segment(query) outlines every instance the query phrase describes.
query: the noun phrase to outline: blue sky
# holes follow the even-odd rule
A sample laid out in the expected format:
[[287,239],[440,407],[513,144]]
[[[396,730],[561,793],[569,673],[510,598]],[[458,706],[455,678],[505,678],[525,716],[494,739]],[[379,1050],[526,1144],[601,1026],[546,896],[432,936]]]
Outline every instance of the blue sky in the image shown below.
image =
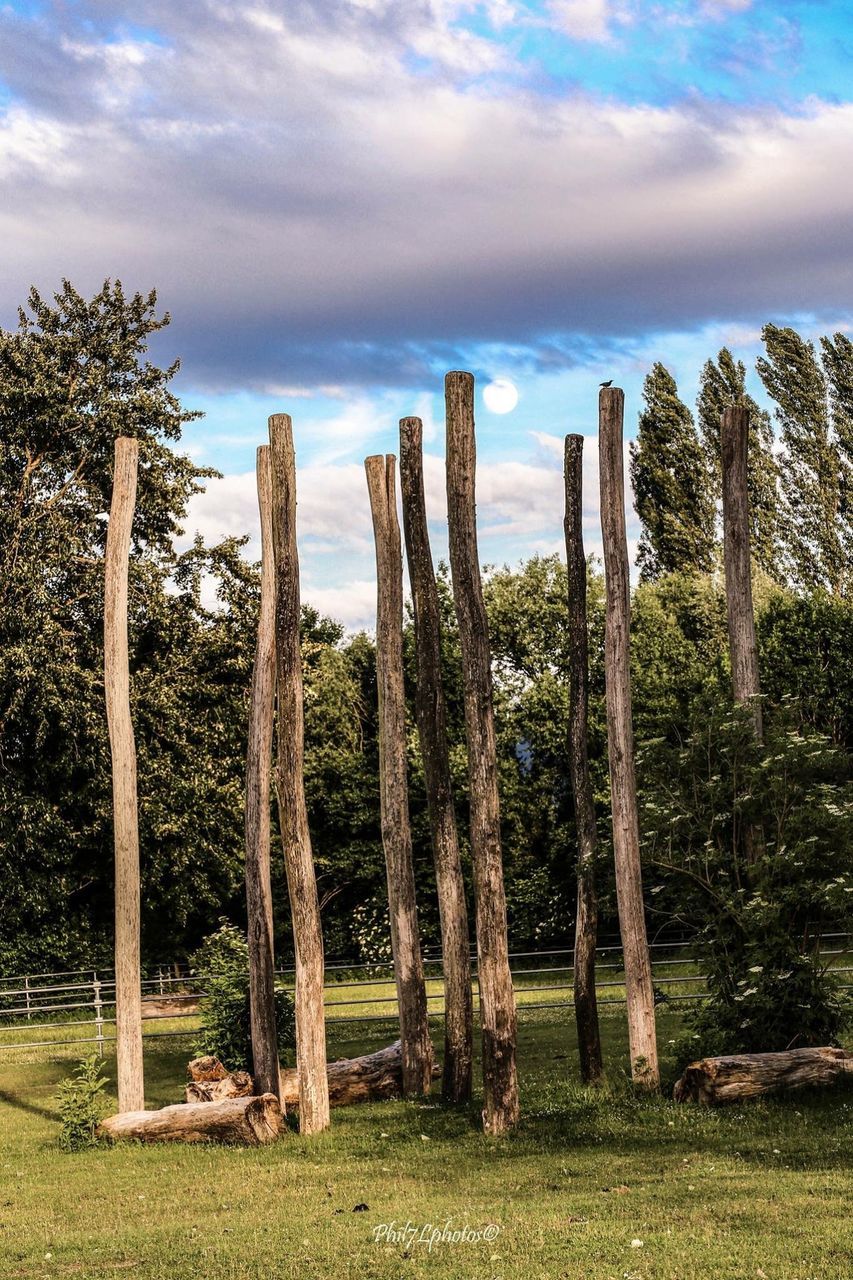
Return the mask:
[[0,322],[10,324],[30,282],[48,291],[64,276],[92,291],[106,275],[158,293],[174,318],[155,354],[183,355],[180,393],[208,416],[187,430],[187,448],[226,475],[194,504],[190,525],[210,536],[256,529],[251,468],[270,411],[291,411],[297,433],[304,595],[351,625],[371,624],[374,569],[362,458],[396,447],[396,418],[420,412],[426,423],[428,489],[437,553],[442,553],[442,377],[446,368],[471,368],[481,386],[502,375],[519,387],[518,408],[500,416],[477,404],[482,559],[499,563],[560,546],[560,445],[567,429],[587,433],[589,549],[599,546],[594,440],[597,383],[612,376],[626,389],[628,433],[635,429],[643,376],[656,358],[670,366],[688,403],[694,401],[700,365],[725,343],[752,366],[765,320],[793,323],[810,334],[851,326],[853,190],[853,15],[844,2],[564,0],[524,5],[513,0],[253,0],[249,3],[74,0],[0,5]]

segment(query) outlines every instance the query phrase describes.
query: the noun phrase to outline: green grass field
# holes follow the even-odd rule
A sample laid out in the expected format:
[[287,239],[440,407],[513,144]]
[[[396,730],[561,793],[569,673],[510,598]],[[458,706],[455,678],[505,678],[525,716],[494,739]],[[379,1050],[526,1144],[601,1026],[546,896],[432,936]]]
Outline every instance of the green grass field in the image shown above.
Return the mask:
[[[22,1052],[18,1061],[0,1057],[0,1273],[4,1277],[131,1277],[147,1280],[268,1280],[303,1276],[355,1280],[396,1280],[431,1276],[483,1280],[764,1280],[848,1280],[853,1274],[851,1089],[715,1111],[634,1096],[624,1080],[625,1048],[622,1015],[615,1010],[604,1022],[610,1084],[598,1092],[579,1087],[572,1021],[566,1013],[525,1014],[519,1027],[523,1120],[518,1132],[504,1141],[488,1140],[478,1131],[476,1111],[445,1110],[437,1103],[384,1103],[336,1111],[331,1132],[307,1141],[292,1133],[265,1149],[127,1145],[67,1156],[57,1149],[56,1085],[70,1067],[69,1059]],[[155,1107],[181,1099],[188,1043],[153,1041],[145,1059],[148,1103]],[[356,1027],[331,1024],[331,1056],[349,1056],[393,1039],[393,1024]],[[662,1048],[678,1033],[676,1015],[665,1012],[658,1021]],[[480,1239],[442,1240],[444,1229],[482,1233]]]

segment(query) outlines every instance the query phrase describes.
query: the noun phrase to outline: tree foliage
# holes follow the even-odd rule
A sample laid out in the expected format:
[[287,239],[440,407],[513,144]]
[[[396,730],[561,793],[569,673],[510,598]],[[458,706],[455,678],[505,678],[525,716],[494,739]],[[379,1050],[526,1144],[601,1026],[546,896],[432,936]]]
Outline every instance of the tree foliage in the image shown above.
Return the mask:
[[838,389],[830,406],[829,389],[824,369],[813,343],[804,340],[795,330],[769,324],[761,331],[768,355],[757,360],[758,373],[775,404],[775,413],[785,451],[781,480],[784,502],[781,515],[791,576],[808,591],[821,587],[840,594],[851,573],[845,549],[845,512],[842,505],[842,491],[846,476],[843,455],[833,428],[833,418],[844,421],[845,384],[843,348],[830,345],[839,358],[829,360]]
[[774,577],[780,574],[779,558],[778,497],[779,467],[773,452],[774,439],[770,414],[760,407],[746,391],[746,367],[724,346],[715,360],[709,359],[702,368],[697,406],[699,429],[713,480],[714,495],[717,502],[721,502],[721,416],[724,408],[738,404],[746,405],[750,413],[747,466],[750,521],[751,551],[755,565]]
[[642,580],[654,580],[670,572],[681,570],[708,571],[714,563],[714,507],[707,464],[690,411],[679,398],[675,379],[661,363],[657,362],[645,380],[643,390],[644,408],[640,415],[636,441],[631,444],[630,471],[637,511],[643,527],[637,558]]

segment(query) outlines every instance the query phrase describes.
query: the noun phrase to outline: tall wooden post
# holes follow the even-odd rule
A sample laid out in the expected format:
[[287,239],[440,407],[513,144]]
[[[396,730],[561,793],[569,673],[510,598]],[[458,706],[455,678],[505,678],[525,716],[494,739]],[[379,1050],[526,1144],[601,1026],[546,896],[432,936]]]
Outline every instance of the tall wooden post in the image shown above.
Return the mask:
[[275,773],[284,856],[292,918],[295,953],[295,1000],[300,1133],[315,1133],[329,1127],[329,1109],[324,1010],[324,958],[321,920],[304,789],[304,744],[303,685],[300,640],[300,591],[296,528],[296,472],[291,420],[288,414],[276,414],[269,418],[275,581],[275,645],[278,706],[278,756]]
[[599,438],[600,498],[606,591],[605,668],[611,802],[618,913],[623,947],[631,1070],[634,1082],[650,1089],[659,1087],[653,984],[644,915],[635,774],[630,669],[630,590],[624,502],[623,426],[624,394],[620,388],[602,388],[599,397]]
[[136,495],[138,464],[138,441],[119,437],[115,442],[113,489],[105,556],[104,663],[106,707],[112,762],[115,863],[115,962],[117,1079],[119,1111],[124,1112],[144,1109],[143,1055],[141,1014],[140,937],[140,889],[136,754],[130,707],[128,641],[128,583],[130,542]]
[[403,1058],[403,1091],[406,1096],[419,1096],[430,1092],[433,1059],[417,913],[408,801],[405,709],[402,645],[403,592],[402,585],[402,558],[395,489],[395,457],[376,455],[366,458],[365,465],[375,539],[377,575],[377,611],[376,646],[379,723],[380,791],[382,837],[386,863],[391,932]]
[[447,433],[446,457],[449,540],[454,599],[460,635],[469,773],[471,850],[475,892],[484,1089],[483,1121],[486,1132],[500,1135],[518,1123],[519,1101],[516,1056],[517,1024],[508,950],[506,905],[503,878],[490,651],[477,545],[475,482],[474,378],[469,372],[448,372],[445,382]]
[[254,1072],[257,1093],[281,1094],[275,1007],[273,923],[270,858],[270,794],[275,685],[275,577],[272,524],[272,485],[269,446],[260,446],[257,451],[257,484],[261,530],[261,588],[257,638],[250,699],[246,774],[245,833],[245,873],[249,953],[250,1019]]
[[721,418],[721,443],[724,556],[729,644],[732,673],[733,695],[736,702],[748,704],[752,712],[757,740],[762,741],[763,729],[751,576],[747,463],[750,413],[748,407],[736,403],[724,409]]
[[468,1101],[472,1082],[473,1026],[469,929],[450,772],[446,709],[441,670],[439,601],[430,546],[424,493],[421,419],[413,417],[400,420],[400,466],[404,531],[412,595],[417,656],[416,710],[431,834],[441,928],[445,998],[445,1033],[442,1095],[448,1102]]
[[588,673],[587,568],[583,542],[582,517],[583,508],[582,479],[583,436],[570,434],[565,437],[565,512],[564,527],[567,557],[568,599],[568,635],[570,655],[569,766],[573,795],[578,847],[577,864],[577,903],[574,956],[574,1002],[582,1080],[588,1083],[597,1083],[603,1074],[595,979],[598,911],[595,883],[595,867],[598,845],[594,799],[588,760]]

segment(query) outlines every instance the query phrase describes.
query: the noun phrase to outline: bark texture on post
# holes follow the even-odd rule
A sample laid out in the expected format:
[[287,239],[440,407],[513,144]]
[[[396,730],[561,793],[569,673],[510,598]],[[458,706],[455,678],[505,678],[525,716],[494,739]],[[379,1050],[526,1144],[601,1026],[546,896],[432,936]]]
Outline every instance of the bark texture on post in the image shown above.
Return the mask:
[[269,418],[275,578],[275,642],[278,709],[278,755],[275,773],[282,840],[293,926],[295,957],[295,998],[297,1061],[300,1095],[300,1132],[310,1134],[328,1128],[329,1118],[324,1005],[324,957],[321,918],[305,799],[303,770],[304,760],[303,682],[300,640],[300,590],[296,530],[296,472],[291,420],[288,414],[276,414]]
[[606,592],[605,671],[612,819],[618,913],[623,948],[632,1079],[639,1085],[655,1090],[660,1084],[656,1039],[654,997],[644,912],[634,760],[630,666],[630,584],[625,519],[623,441],[624,394],[620,388],[602,388],[599,397],[599,437],[600,497]]
[[391,933],[403,1058],[403,1089],[406,1096],[425,1095],[431,1087],[433,1059],[418,922],[408,803],[405,708],[402,643],[403,598],[400,532],[397,516],[394,455],[374,455],[364,460],[375,536],[377,576],[377,604],[376,649],[378,698],[381,829],[386,864]]
[[140,953],[140,890],[136,752],[130,708],[128,643],[128,583],[130,542],[136,495],[138,464],[138,441],[119,437],[115,443],[114,479],[105,556],[104,659],[105,694],[112,763],[115,864],[115,959],[117,1082],[119,1106],[122,1111],[140,1110],[144,1104]]
[[254,1074],[259,1093],[279,1093],[279,1062],[275,1013],[273,923],[270,857],[270,790],[275,688],[275,575],[272,524],[272,482],[268,445],[257,449],[257,483],[261,530],[261,589],[257,639],[250,700],[246,773],[245,833],[245,873],[249,951],[250,1019]]
[[564,525],[567,559],[568,598],[568,635],[570,656],[569,767],[573,795],[578,847],[577,864],[577,903],[574,958],[574,1000],[581,1073],[584,1082],[597,1083],[602,1076],[602,1060],[595,980],[598,910],[595,882],[595,869],[598,847],[595,807],[588,761],[588,663],[587,570],[583,541],[582,518],[582,479],[583,435],[567,435],[565,441],[564,473],[565,487],[565,514]]
[[474,378],[468,372],[449,372],[445,381],[447,428],[447,489],[450,554],[454,600],[460,635],[469,772],[471,848],[475,893],[484,1090],[483,1124],[487,1133],[502,1134],[518,1123],[519,1101],[516,1056],[517,1024],[508,952],[506,906],[503,875],[489,640],[478,554],[475,497]]
[[468,920],[451,781],[445,702],[441,670],[439,601],[430,546],[424,493],[421,419],[412,417],[400,420],[400,467],[404,530],[413,606],[417,659],[416,709],[435,868],[441,930],[445,999],[445,1026],[442,1094],[446,1101],[465,1102],[471,1095],[473,1043],[473,1008]]
[[728,629],[734,700],[751,707],[757,740],[762,741],[763,731],[751,575],[747,462],[750,413],[745,405],[732,405],[723,410],[721,421],[722,494],[724,551]]

